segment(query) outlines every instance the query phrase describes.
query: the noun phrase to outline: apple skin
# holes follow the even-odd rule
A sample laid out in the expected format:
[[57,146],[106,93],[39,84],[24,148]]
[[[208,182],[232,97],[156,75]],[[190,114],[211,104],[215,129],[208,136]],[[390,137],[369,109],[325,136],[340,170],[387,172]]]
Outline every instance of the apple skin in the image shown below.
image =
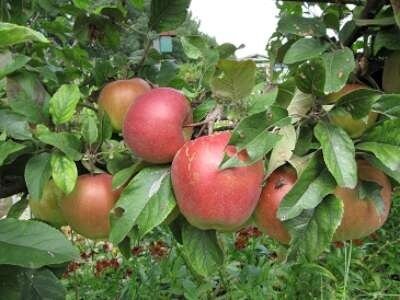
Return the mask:
[[[344,214],[342,220],[333,237],[333,241],[344,241],[348,240],[361,239],[371,234],[383,226],[388,216],[391,204],[391,185],[389,180],[385,174],[379,170],[373,167],[367,162],[363,160],[357,161],[358,169],[358,175],[361,180],[375,182],[382,186],[381,195],[384,201],[384,211],[382,215],[378,213],[372,200],[366,199],[359,199],[357,189],[352,189],[337,187],[334,194],[343,201],[344,209]],[[255,218],[257,226],[268,235],[284,244],[289,244],[290,240],[289,234],[281,221],[276,216],[277,210],[283,198],[296,182],[296,175],[294,171],[287,168],[281,168],[277,170],[268,178],[263,190],[259,203],[255,211]]]
[[98,102],[99,106],[102,110],[106,112],[110,119],[111,123],[113,127],[116,131],[122,131],[123,121],[128,110],[131,104],[141,95],[151,90],[151,86],[144,80],[140,78],[133,78],[128,80],[119,80],[106,84],[102,90],[99,96]]
[[64,216],[71,228],[80,234],[88,238],[95,239],[99,239],[108,237],[110,229],[109,214],[120,195],[120,190],[112,191],[112,176],[104,173],[95,175],[86,174],[79,176],[74,190],[61,201],[61,209]]
[[[235,152],[235,148],[227,145],[230,138],[230,132],[221,132],[208,136],[204,136],[186,143],[177,153],[172,163],[171,173],[173,186],[178,206],[181,212],[192,225],[201,229],[214,229],[224,231],[230,231],[238,229],[250,218],[259,198],[261,191],[261,186],[264,174],[263,162],[260,161],[250,166],[219,170],[218,168],[223,159],[225,153],[232,156]],[[247,154],[239,154],[239,159],[246,159]]]
[[139,97],[129,109],[124,122],[123,131],[123,136],[125,142],[135,155],[150,163],[167,163],[172,161],[175,154],[191,136],[193,128],[189,127],[184,128],[184,125],[192,123],[192,110],[188,101],[183,94],[176,90],[171,88],[156,88]]
[[[351,138],[357,138],[361,136],[365,131],[373,126],[377,120],[378,114],[374,112],[370,112],[366,120],[360,119],[354,119],[350,113],[341,107],[335,107],[328,113],[328,117],[331,123],[340,127],[344,129],[348,133]],[[359,84],[346,84],[343,89],[335,93],[333,93],[325,97],[324,104],[333,104],[339,101],[341,98],[354,91],[367,88],[366,86]]]
[[29,205],[32,213],[36,219],[44,221],[48,223],[57,227],[60,227],[67,224],[65,219],[62,214],[59,204],[62,199],[63,199],[64,195],[63,191],[57,187],[54,181],[50,180],[45,186],[42,195],[41,200],[29,198]]

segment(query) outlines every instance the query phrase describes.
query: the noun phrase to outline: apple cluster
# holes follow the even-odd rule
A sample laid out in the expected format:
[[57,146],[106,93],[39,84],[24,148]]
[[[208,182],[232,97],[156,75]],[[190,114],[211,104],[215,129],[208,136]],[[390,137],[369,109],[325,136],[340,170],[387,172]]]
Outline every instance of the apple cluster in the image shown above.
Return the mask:
[[[191,140],[193,119],[191,105],[182,93],[172,88],[153,88],[145,81],[139,78],[120,80],[107,84],[101,92],[99,99],[99,107],[107,113],[115,130],[122,131],[124,141],[135,156],[149,163],[158,164],[171,163],[171,177],[173,188],[180,213],[195,227],[206,230],[211,229],[226,231],[238,230],[248,223],[252,216],[260,229],[273,238],[288,245],[291,238],[283,223],[276,216],[281,201],[295,184],[297,179],[296,171],[289,166],[283,166],[272,173],[265,181],[264,162],[260,161],[245,166],[223,169],[218,168],[225,156],[235,156],[244,162],[250,158],[245,151],[237,152],[235,147],[229,144],[231,133],[227,131],[219,132]],[[31,203],[32,211],[36,217],[57,225],[69,224],[78,233],[93,239],[106,238],[110,230],[109,214],[119,197],[121,190],[112,190],[112,176],[106,173],[94,175],[80,175],[74,189],[69,195],[61,195],[54,184],[50,181],[46,188],[40,205],[47,205],[51,212],[46,215],[40,212],[40,207]],[[391,202],[391,187],[389,179],[380,171],[361,159],[358,163],[359,179],[377,183],[382,187],[381,194],[384,204],[384,210],[377,210],[373,201],[361,200],[357,188],[353,189],[337,187],[334,194],[343,201],[344,211],[343,219],[334,236],[335,241],[363,238],[381,227],[387,219]],[[334,102],[342,95],[333,95],[327,101]],[[332,118],[338,117],[336,112],[332,112]],[[360,134],[356,131],[353,136]]]

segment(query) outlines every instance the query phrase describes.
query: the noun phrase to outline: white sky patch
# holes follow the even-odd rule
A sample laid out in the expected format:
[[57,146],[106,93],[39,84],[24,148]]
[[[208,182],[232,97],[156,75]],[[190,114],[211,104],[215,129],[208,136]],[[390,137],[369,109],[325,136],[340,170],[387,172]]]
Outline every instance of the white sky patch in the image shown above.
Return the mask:
[[190,8],[194,18],[200,21],[200,30],[205,33],[216,38],[219,44],[229,42],[237,46],[244,43],[246,47],[236,52],[237,56],[241,58],[249,55],[258,54],[266,55],[265,47],[269,38],[276,28],[278,11],[275,6],[275,1],[271,0],[192,0]]

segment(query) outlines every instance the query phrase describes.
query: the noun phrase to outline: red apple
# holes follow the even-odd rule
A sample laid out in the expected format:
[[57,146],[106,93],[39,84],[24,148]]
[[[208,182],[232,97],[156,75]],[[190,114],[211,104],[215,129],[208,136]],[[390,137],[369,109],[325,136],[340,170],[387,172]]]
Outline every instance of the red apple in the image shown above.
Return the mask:
[[127,80],[118,80],[107,84],[102,90],[99,97],[98,103],[100,108],[106,112],[110,119],[112,125],[115,130],[121,131],[123,125],[123,121],[128,110],[131,104],[135,101],[137,97],[151,90],[150,86],[145,80],[138,78],[134,78]]
[[108,174],[103,174],[91,175],[88,174],[79,176],[74,190],[61,201],[61,210],[70,227],[80,234],[88,238],[95,239],[108,237],[110,229],[109,214],[115,203],[118,199],[120,194],[120,190],[112,191],[112,176]]
[[126,116],[123,129],[123,135],[125,143],[130,147],[134,154],[146,161],[153,163],[166,163],[171,162],[175,154],[191,136],[192,132],[192,127],[184,127],[185,124],[192,123],[192,111],[189,103],[182,93],[172,88],[156,88],[138,98],[130,108]]
[[41,199],[29,199],[29,204],[31,211],[35,218],[41,220],[58,227],[62,226],[67,224],[67,223],[61,212],[59,205],[60,202],[64,196],[64,193],[55,185],[54,181],[51,180],[45,185]]
[[[358,188],[352,189],[337,187],[334,194],[343,201],[344,209],[344,214],[340,225],[334,234],[333,241],[341,241],[359,239],[366,237],[380,228],[385,222],[388,216],[391,203],[391,185],[389,180],[384,173],[373,167],[367,162],[363,160],[357,161],[358,169],[358,175],[361,180],[374,182],[378,184],[382,187],[381,193],[384,203],[384,210],[382,214],[378,213],[374,203],[371,199],[360,199]],[[275,239],[287,245],[290,240],[289,234],[281,221],[276,216],[277,211],[281,201],[295,183],[296,179],[295,171],[285,167],[277,170],[269,177],[264,188],[258,205],[255,211],[255,219],[259,228]]]
[[[258,162],[249,166],[220,170],[219,166],[225,154],[231,155],[235,153],[235,148],[227,145],[230,138],[230,132],[223,132],[208,136],[204,136],[186,143],[177,153],[172,163],[172,181],[177,203],[181,212],[192,225],[202,229],[214,229],[227,231],[237,229],[249,219],[257,203],[261,190],[261,186],[264,174],[263,161]],[[239,154],[240,159],[246,159],[247,154]]]

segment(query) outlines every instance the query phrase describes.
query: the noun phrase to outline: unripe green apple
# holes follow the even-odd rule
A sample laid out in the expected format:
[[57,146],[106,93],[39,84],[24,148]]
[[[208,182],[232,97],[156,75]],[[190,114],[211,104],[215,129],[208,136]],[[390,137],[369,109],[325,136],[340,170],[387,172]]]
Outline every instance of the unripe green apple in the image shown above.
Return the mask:
[[64,216],[71,228],[80,234],[88,238],[95,239],[107,238],[109,234],[110,228],[109,213],[118,199],[120,194],[120,190],[113,191],[112,186],[112,175],[105,174],[90,175],[88,174],[79,176],[74,190],[63,199],[60,204],[61,210]]
[[[259,161],[249,166],[239,167],[220,170],[219,166],[223,159],[225,154],[232,155],[236,152],[234,146],[227,146],[231,135],[228,131],[198,138],[185,144],[177,153],[172,163],[171,173],[173,186],[178,206],[182,214],[192,225],[202,229],[213,229],[227,231],[238,229],[249,219],[256,205],[260,195],[262,182],[264,174],[263,162]],[[239,159],[248,159],[247,154],[239,153]]]
[[124,119],[127,112],[131,104],[141,95],[151,90],[150,86],[145,80],[138,78],[134,78],[127,80],[119,80],[106,84],[102,90],[99,97],[98,102],[100,108],[106,112],[110,119],[111,123],[113,127],[116,131],[121,131],[122,129]]
[[35,218],[46,222],[57,227],[59,227],[67,224],[65,219],[62,214],[60,207],[60,201],[63,199],[64,195],[63,191],[57,187],[54,181],[50,180],[45,186],[42,195],[42,199],[35,199],[29,198],[29,205],[32,213]]

